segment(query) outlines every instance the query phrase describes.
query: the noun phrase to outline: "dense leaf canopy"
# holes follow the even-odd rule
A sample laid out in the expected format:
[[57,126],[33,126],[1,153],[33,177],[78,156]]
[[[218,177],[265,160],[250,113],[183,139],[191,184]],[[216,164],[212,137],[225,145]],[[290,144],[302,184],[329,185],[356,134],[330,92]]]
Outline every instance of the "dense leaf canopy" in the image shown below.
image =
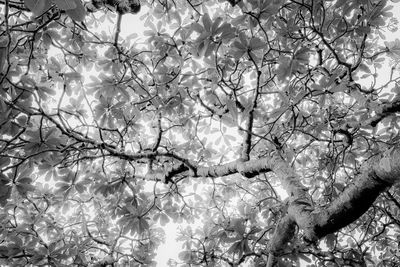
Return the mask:
[[[398,144],[400,124],[400,40],[385,40],[385,36],[396,34],[398,21],[392,15],[389,0],[238,0],[117,0],[111,1],[23,0],[1,0],[0,5],[0,266],[153,266],[156,249],[164,240],[163,226],[171,222],[183,223],[179,239],[183,245],[177,266],[294,266],[305,263],[316,266],[400,266],[400,148]],[[120,23],[133,14],[141,17],[146,27],[143,35],[134,36],[140,26]],[[122,38],[120,29],[129,28],[133,35]],[[100,31],[102,25],[114,24],[113,31]]]

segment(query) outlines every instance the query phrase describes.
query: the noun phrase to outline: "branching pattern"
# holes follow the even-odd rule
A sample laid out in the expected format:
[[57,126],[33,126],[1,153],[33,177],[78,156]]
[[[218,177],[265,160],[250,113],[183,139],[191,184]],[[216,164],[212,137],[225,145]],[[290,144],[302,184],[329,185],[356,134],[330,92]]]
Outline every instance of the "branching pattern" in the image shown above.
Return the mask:
[[[320,266],[394,266],[400,264],[398,241],[400,237],[399,203],[400,151],[399,141],[400,83],[400,40],[384,40],[384,36],[397,31],[397,21],[392,15],[389,2],[384,0],[332,1],[313,0],[229,1],[180,0],[116,1],[7,1],[0,1],[0,172],[0,265],[99,266],[153,266],[156,248],[163,240],[162,227],[171,222],[201,223],[201,227],[182,227],[179,238],[183,245],[177,264],[184,266],[238,266],[244,262],[253,266],[294,266],[304,260]],[[140,10],[147,29],[141,38],[123,37],[122,15],[135,14]],[[99,27],[108,21],[115,23],[114,33],[100,32]]]

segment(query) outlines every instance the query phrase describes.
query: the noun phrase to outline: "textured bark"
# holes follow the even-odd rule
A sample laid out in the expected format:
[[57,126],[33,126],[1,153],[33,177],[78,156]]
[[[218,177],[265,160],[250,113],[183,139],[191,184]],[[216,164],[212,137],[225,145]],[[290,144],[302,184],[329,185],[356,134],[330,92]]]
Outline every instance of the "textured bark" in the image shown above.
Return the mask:
[[396,99],[396,100],[390,103],[383,104],[381,112],[378,112],[375,116],[365,122],[368,124],[374,127],[384,118],[393,114],[400,111],[400,99]]
[[400,181],[400,147],[393,147],[393,148],[379,155],[375,156],[364,163],[361,173],[355,177],[354,182],[348,186],[339,196],[326,207],[312,213],[312,219],[314,224],[314,233],[308,233],[311,235],[320,238],[328,234],[333,233],[345,226],[353,222],[366,212],[380,194],[394,184]]
[[270,241],[268,247],[269,254],[268,258],[267,267],[275,266],[273,265],[276,264],[276,257],[279,256],[285,246],[293,237],[295,233],[296,225],[294,221],[288,216],[285,216],[279,221],[275,230],[273,236]]
[[353,222],[366,212],[380,194],[383,191],[388,187],[387,183],[379,180],[375,173],[370,173],[368,174],[361,174],[355,182],[347,187],[341,195],[331,203],[328,207],[313,215],[315,218],[315,225],[314,229],[316,237],[320,238],[330,233],[332,233]]
[[280,180],[289,196],[288,214],[278,223],[275,233],[271,239],[268,246],[272,256],[271,260],[280,253],[287,244],[294,236],[294,230],[296,225],[302,230],[306,239],[313,242],[348,225],[356,220],[366,212],[380,194],[394,184],[400,181],[400,146],[395,146],[387,151],[371,158],[364,163],[361,171],[337,198],[325,207],[314,207],[307,188],[301,183],[301,179],[295,171],[278,153],[269,158],[254,159],[247,161],[236,161],[226,164],[207,167],[197,166],[191,163],[179,163],[161,173],[148,175],[151,177],[168,182],[176,175],[183,174],[193,177],[219,177],[239,173],[246,177],[250,178],[262,173],[273,171]]
[[[400,181],[400,147],[393,147],[393,148],[366,161],[362,168],[362,172],[354,178],[354,181],[346,187],[342,193],[326,207],[318,207],[309,212],[295,202],[292,203],[288,210],[289,213],[298,226],[303,230],[307,239],[311,241],[315,241],[348,225],[353,222],[366,212],[380,194],[394,184]],[[294,189],[289,189],[288,193]]]
[[[286,220],[295,222],[303,232],[306,239],[313,242],[348,225],[356,220],[366,212],[380,194],[394,184],[400,181],[400,147],[396,146],[383,153],[375,156],[365,162],[363,166],[360,174],[355,177],[353,182],[333,201],[325,207],[313,207],[311,202],[306,201],[310,199],[308,194],[293,170],[282,161],[276,162],[273,170],[281,180],[286,190],[291,198],[288,210],[288,217]],[[270,241],[269,246],[273,255],[276,256],[294,235],[293,231],[288,230],[281,238],[273,237]],[[276,232],[282,234],[282,228],[290,229],[287,223],[283,223],[277,226],[280,230]]]
[[[299,176],[291,166],[280,156],[273,157],[273,165],[272,169],[273,171],[281,181],[282,185],[288,194],[289,196],[289,202],[288,215],[291,221],[295,221],[297,225],[301,226],[303,230],[311,229],[314,227],[314,223],[310,219],[310,213],[314,210],[313,203],[306,187],[302,184]],[[272,245],[273,248],[277,245]],[[274,242],[272,239],[270,242]]]
[[180,163],[176,164],[162,172],[156,174],[154,173],[150,173],[146,175],[146,178],[150,180],[158,180],[167,182],[172,181],[173,177],[179,174],[183,174],[188,175],[192,177],[206,177],[215,178],[229,175],[239,173],[245,177],[250,178],[254,177],[262,173],[270,172],[272,168],[276,161],[272,158],[264,158],[260,159],[246,161],[242,161],[240,160],[220,165],[216,165],[208,167],[198,166],[191,164]]

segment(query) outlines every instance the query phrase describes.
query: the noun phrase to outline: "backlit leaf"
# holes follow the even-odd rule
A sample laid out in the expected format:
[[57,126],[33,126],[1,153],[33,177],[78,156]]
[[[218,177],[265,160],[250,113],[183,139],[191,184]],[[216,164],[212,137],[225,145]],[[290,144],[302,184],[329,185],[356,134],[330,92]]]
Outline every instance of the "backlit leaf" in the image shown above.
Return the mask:
[[77,6],[76,2],[72,0],[53,0],[54,2],[57,6],[59,8],[62,10],[68,10],[75,9]]
[[85,8],[80,0],[70,0],[73,1],[76,5],[77,6],[73,9],[66,10],[66,14],[68,14],[70,18],[78,22],[82,22],[84,19],[86,15],[86,11]]
[[41,14],[51,7],[51,0],[24,0],[24,2],[25,6],[29,9],[37,16],[41,15]]

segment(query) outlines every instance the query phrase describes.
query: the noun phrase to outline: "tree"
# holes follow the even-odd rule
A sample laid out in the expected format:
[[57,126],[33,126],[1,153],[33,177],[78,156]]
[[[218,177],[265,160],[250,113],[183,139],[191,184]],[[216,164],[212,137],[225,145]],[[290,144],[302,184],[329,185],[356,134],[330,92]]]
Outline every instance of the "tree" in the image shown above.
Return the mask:
[[[252,0],[230,1],[201,0],[101,1],[26,0],[22,1],[2,0],[1,4],[0,47],[0,169],[0,241],[0,264],[14,266],[154,266],[154,253],[163,238],[162,227],[171,221],[187,225],[179,237],[183,244],[180,260],[181,266],[239,266],[242,262],[255,266],[296,266],[306,263],[311,266],[400,266],[400,147],[399,143],[400,81],[400,40],[385,41],[385,35],[397,31],[397,20],[392,16],[390,2],[383,0],[332,1],[312,0]],[[148,27],[143,42],[130,38],[120,38],[121,18],[127,13],[137,14],[141,7],[148,12],[139,13]],[[98,32],[98,26],[112,20],[116,25],[114,33]]]

